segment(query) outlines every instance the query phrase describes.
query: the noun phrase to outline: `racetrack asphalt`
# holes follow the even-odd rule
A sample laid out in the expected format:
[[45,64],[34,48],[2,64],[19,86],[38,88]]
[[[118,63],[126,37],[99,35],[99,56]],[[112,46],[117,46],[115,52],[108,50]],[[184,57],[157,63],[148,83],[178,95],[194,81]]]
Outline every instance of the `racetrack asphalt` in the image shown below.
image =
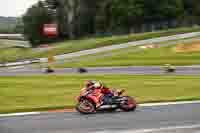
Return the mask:
[[[149,75],[156,74],[154,75],[166,74],[162,66],[150,66],[152,67],[146,66],[130,66],[128,67],[96,67],[84,68],[87,70],[87,74],[124,74],[143,75]],[[25,75],[37,75],[44,74],[45,70],[39,69],[34,69],[30,67],[24,67],[22,68],[15,69],[1,68],[0,71],[0,76],[8,76]],[[176,72],[170,74],[183,75],[200,75],[200,66],[177,66],[176,68]],[[62,69],[55,69],[55,72],[51,74],[62,74],[60,75],[67,74],[75,74],[79,73],[77,68],[66,68]]]
[[191,103],[189,104],[183,104],[159,106],[141,106],[137,108],[135,112],[122,112],[104,113],[100,113],[92,115],[81,115],[78,113],[43,113],[38,115],[18,116],[4,117],[0,117],[0,132],[3,133],[121,133],[164,133],[200,133],[200,103]]

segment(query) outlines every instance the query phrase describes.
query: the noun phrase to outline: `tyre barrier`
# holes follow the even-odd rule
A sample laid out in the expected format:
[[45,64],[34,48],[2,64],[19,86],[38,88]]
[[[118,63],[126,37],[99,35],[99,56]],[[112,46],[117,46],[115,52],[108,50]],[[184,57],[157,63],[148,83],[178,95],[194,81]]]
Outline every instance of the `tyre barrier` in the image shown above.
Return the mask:
[[45,71],[45,73],[54,73],[55,72],[52,68],[48,67]]
[[87,73],[89,71],[87,69],[83,68],[78,68],[78,73]]
[[172,73],[176,72],[176,68],[170,64],[166,64],[164,68],[164,71],[167,73]]
[[166,70],[167,73],[172,73],[176,71],[176,69],[171,68],[169,68],[167,69]]

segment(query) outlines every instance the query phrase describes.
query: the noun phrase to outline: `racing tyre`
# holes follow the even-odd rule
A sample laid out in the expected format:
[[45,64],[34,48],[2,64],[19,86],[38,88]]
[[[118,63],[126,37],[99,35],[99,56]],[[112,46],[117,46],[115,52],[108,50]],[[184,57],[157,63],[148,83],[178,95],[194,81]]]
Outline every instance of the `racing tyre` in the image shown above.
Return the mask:
[[126,112],[133,111],[136,109],[137,105],[135,99],[131,98],[133,97],[126,96],[122,98],[125,100],[121,103],[123,104],[120,104],[120,109]]
[[82,114],[91,114],[96,113],[96,107],[95,106],[91,101],[87,100],[82,100],[84,101],[79,102],[76,107],[76,110]]

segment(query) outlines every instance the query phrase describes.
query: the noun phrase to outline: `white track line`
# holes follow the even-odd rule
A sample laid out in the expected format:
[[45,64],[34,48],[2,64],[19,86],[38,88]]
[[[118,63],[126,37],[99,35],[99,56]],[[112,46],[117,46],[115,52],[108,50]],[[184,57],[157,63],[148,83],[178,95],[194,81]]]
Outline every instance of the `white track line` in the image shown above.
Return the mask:
[[41,112],[26,112],[24,113],[19,113],[5,114],[0,114],[0,117],[4,117],[15,116],[20,116],[33,115],[41,114]]
[[[173,130],[180,130],[187,129],[191,129],[200,128],[200,127],[199,123],[198,125],[192,125],[178,126],[169,127],[161,128],[146,129],[137,130],[123,131],[119,133],[148,133],[161,132]],[[174,132],[176,131],[172,131]]]
[[[143,104],[139,104],[140,107],[147,107],[162,106],[175,105],[190,104],[200,104],[200,101],[186,101],[184,102],[173,102],[159,103],[151,103]],[[40,114],[43,112],[25,112],[23,113],[18,113],[4,114],[0,114],[0,117],[4,117],[15,116],[19,116],[34,115]]]
[[188,104],[200,104],[200,101],[185,101],[181,102],[172,102],[158,103],[152,103],[140,104],[139,106],[144,107],[148,107],[151,106],[149,107],[154,106],[161,106],[174,105]]
[[[199,123],[198,125],[191,125],[177,126],[167,127],[159,128],[145,129],[133,130],[119,131],[106,131],[92,132],[95,133],[114,133],[112,132],[119,133],[150,133],[159,132],[163,132],[173,130],[177,130],[190,129],[200,128],[200,127]],[[176,131],[172,131],[174,132]]]

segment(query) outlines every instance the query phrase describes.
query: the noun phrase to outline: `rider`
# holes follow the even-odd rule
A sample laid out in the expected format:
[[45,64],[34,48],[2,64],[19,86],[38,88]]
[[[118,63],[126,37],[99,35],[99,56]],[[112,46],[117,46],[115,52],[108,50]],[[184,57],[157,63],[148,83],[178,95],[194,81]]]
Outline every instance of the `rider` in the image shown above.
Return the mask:
[[[86,81],[86,88],[87,90],[94,89],[92,90],[97,89],[101,89],[101,93],[103,93],[104,94],[103,101],[104,104],[109,104],[110,102],[111,97],[114,96],[114,92],[115,94],[114,90],[108,88],[101,83],[97,81],[93,81],[89,80],[90,81]],[[96,106],[98,107],[103,103],[100,103]]]

